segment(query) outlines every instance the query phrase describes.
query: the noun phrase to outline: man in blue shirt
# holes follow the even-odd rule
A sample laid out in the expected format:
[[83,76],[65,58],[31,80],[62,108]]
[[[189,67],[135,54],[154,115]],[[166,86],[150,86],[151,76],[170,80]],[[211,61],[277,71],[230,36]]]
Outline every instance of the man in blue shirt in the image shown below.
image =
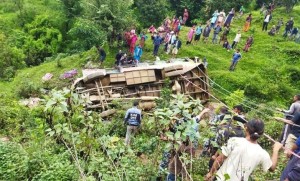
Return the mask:
[[127,129],[125,141],[125,144],[128,145],[130,144],[130,139],[131,133],[135,134],[137,131],[137,130],[141,123],[141,109],[140,111],[137,107],[139,103],[137,102],[139,101],[134,101],[133,106],[132,108],[128,109],[125,116],[124,123],[125,124],[127,125]]
[[232,62],[230,66],[229,71],[234,71],[235,68],[238,62],[242,57],[240,51],[240,49],[237,49],[235,53],[234,53],[232,58]]
[[201,23],[199,23],[199,24],[196,28],[195,35],[194,39],[195,43],[199,41],[200,39],[201,33],[202,35],[202,30]]
[[216,27],[214,28],[214,32],[212,42],[213,44],[217,44],[218,40],[218,35],[222,30],[222,29],[219,22],[218,22]]
[[134,52],[134,56],[135,64],[138,64],[140,61],[141,57],[143,53],[143,49],[142,49],[141,45],[137,45],[135,48]]
[[161,35],[156,35],[153,40],[154,47],[153,54],[155,56],[157,56],[160,44],[164,41],[163,40],[160,36]]

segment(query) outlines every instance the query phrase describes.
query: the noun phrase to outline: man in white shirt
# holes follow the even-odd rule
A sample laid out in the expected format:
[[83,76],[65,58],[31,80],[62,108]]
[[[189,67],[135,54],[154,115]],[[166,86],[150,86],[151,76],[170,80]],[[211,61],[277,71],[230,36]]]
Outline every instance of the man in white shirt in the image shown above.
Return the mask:
[[269,22],[271,21],[272,17],[271,13],[269,12],[268,12],[264,19],[262,30],[263,31],[267,31],[267,27]]
[[[264,131],[264,123],[260,120],[252,120],[247,123],[246,128],[246,138],[242,138],[234,137],[228,140],[227,145],[222,147],[222,153],[216,158],[212,167],[210,171],[206,176],[206,180],[212,181],[215,173],[217,174],[216,181],[223,181],[228,180],[228,176],[230,181],[247,181],[252,172],[258,165],[262,165],[262,167],[265,172],[269,170],[274,171],[277,165],[278,153],[282,146],[283,145],[278,142],[275,143],[273,149],[273,154],[271,159],[266,149],[265,151],[257,142],[257,139],[263,135]],[[217,171],[218,167],[220,169]]]

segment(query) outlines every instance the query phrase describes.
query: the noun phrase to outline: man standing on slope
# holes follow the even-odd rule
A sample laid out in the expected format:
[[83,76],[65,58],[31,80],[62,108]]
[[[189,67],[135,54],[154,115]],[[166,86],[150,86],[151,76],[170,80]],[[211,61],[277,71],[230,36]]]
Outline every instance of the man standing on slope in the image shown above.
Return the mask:
[[125,144],[128,145],[130,144],[130,139],[131,133],[135,134],[137,131],[137,130],[141,123],[141,109],[140,111],[137,107],[138,105],[138,101],[134,101],[133,106],[132,108],[128,109],[125,116],[124,123],[125,124],[127,125],[127,129],[125,141]]
[[156,56],[158,55],[159,47],[163,41],[163,40],[160,36],[160,35],[156,33],[154,36],[153,41],[154,46],[153,55]]
[[[293,96],[293,102],[289,109],[290,110],[284,110],[277,108],[277,110],[284,113],[285,115],[285,119],[290,120],[292,120],[297,113],[300,113],[300,94]],[[285,125],[282,132],[281,139],[280,137],[281,143],[283,143],[284,144],[290,131],[290,126],[287,124],[285,124]]]
[[293,28],[294,22],[293,17],[291,17],[289,21],[286,23],[285,30],[283,36],[283,37],[287,37],[288,33],[292,33],[291,32]]
[[234,71],[235,68],[238,62],[242,57],[240,51],[240,49],[237,49],[235,53],[234,53],[232,58],[232,62],[230,66],[229,71]]
[[272,18],[271,12],[267,12],[269,13],[265,16],[263,24],[262,31],[267,31],[267,27]]

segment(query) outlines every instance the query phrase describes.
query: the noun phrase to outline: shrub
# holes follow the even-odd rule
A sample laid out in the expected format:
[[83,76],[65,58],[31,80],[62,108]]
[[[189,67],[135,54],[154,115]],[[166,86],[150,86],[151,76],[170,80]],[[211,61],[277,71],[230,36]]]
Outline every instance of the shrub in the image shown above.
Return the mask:
[[1,157],[0,162],[0,180],[5,180],[9,181],[18,180],[25,180],[26,176],[26,173],[28,169],[27,165],[28,161],[28,157],[26,151],[19,145],[15,143],[11,142],[0,142],[0,153]]
[[13,136],[23,130],[23,125],[26,120],[30,118],[30,114],[28,114],[28,110],[24,107],[20,105],[17,101],[13,101],[9,98],[3,97],[6,95],[0,95],[0,100],[1,98],[0,105],[0,133],[4,134],[8,134],[11,136]]
[[40,93],[40,85],[39,85],[28,78],[24,78],[17,89],[17,94],[19,97],[28,98],[34,96],[38,96]]
[[[39,180],[46,181],[68,180],[78,180],[78,175],[77,171],[75,167],[69,160],[69,155],[66,153],[64,153],[60,155],[53,155],[55,156],[48,155],[46,162],[45,162],[41,164],[42,168],[41,172],[34,176],[32,180],[35,181]],[[39,162],[44,159],[38,159],[36,160],[30,165],[34,166],[36,164],[32,164],[38,162]]]
[[16,71],[14,67],[12,66],[8,66],[10,67],[6,67],[3,72],[3,79],[7,81],[10,81],[15,75]]

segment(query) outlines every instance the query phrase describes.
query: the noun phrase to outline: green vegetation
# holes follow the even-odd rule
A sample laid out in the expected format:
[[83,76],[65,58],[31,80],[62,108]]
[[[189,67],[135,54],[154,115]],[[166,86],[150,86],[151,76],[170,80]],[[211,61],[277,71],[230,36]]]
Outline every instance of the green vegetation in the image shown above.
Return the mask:
[[[253,19],[250,31],[246,33],[242,32],[242,40],[237,47],[242,49],[248,36],[254,34],[254,44],[248,53],[242,53],[243,57],[234,72],[229,72],[228,69],[233,51],[227,51],[219,45],[205,44],[201,41],[196,45],[184,46],[190,27],[183,27],[179,36],[183,43],[177,57],[206,57],[208,61],[208,75],[214,82],[210,81],[212,94],[231,107],[240,103],[248,105],[245,109],[249,118],[259,117],[265,120],[267,133],[277,139],[282,125],[270,119],[274,114],[273,107],[287,107],[290,103],[290,97],[299,92],[300,78],[300,45],[281,36],[284,26],[274,38],[261,31],[263,16],[253,7],[261,7],[253,1],[232,0],[220,5],[218,1],[181,0],[179,4],[175,0],[163,1],[159,0],[149,4],[139,0],[108,0],[104,2],[97,0],[61,0],[57,1],[37,0],[3,0],[0,5],[0,137],[8,136],[12,141],[5,143],[0,140],[0,155],[4,155],[0,162],[0,180],[153,180],[157,174],[158,165],[163,151],[178,146],[194,125],[183,125],[177,134],[167,134],[171,141],[165,142],[158,138],[171,121],[170,117],[176,115],[190,119],[191,115],[201,110],[189,109],[198,105],[199,101],[187,100],[179,96],[175,98],[170,97],[170,90],[163,88],[163,101],[159,101],[154,114],[150,113],[145,115],[140,133],[134,140],[130,149],[124,146],[123,140],[126,130],[123,123],[124,112],[131,104],[114,101],[112,106],[118,110],[108,123],[100,119],[98,113],[85,110],[83,106],[86,102],[77,95],[64,87],[70,88],[73,80],[61,79],[60,75],[69,70],[77,69],[80,77],[81,68],[88,65],[99,67],[97,46],[102,45],[108,55],[102,67],[108,68],[113,66],[115,55],[120,48],[116,41],[117,34],[134,27],[139,31],[146,30],[150,24],[159,25],[166,16],[181,15],[185,7],[189,8],[191,22],[205,23],[215,9],[225,9],[226,14],[231,7],[239,8],[242,2],[246,10],[245,16],[234,19],[228,39],[232,41],[238,29],[242,29],[247,13],[252,13]],[[295,6],[292,11],[289,1],[284,1],[284,7],[276,8],[268,29],[282,17],[285,21],[292,15],[295,20],[295,27],[300,25],[300,6]],[[207,170],[207,158],[194,159],[191,175],[195,180],[202,180]],[[286,165],[282,157],[277,172],[262,174],[258,169],[252,177],[258,180],[278,179],[281,169]],[[39,97],[43,99],[38,107],[30,109],[20,104],[20,98]],[[147,34],[148,38],[141,61],[153,62],[151,35]],[[200,146],[211,134],[208,129],[202,129],[199,135],[195,135],[194,139],[199,139]],[[161,45],[159,55],[163,61],[172,58],[164,53]],[[53,78],[49,81],[43,82],[42,77],[47,73],[53,73]],[[260,141],[265,148],[270,148],[270,142],[265,138]],[[188,155],[183,155],[184,163],[189,163]],[[228,90],[221,89],[217,84]]]

